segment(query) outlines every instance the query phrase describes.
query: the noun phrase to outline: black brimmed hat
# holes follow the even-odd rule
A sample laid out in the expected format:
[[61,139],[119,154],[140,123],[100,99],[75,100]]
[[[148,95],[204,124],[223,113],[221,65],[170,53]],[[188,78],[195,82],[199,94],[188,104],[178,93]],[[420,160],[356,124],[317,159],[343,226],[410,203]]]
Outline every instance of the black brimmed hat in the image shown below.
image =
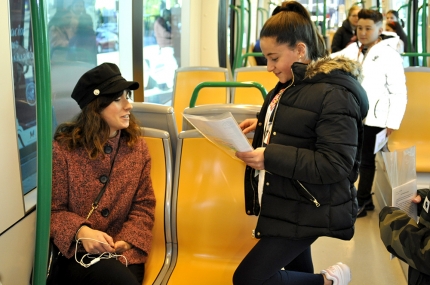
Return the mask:
[[119,92],[127,89],[131,90],[135,90],[139,88],[139,83],[134,81],[128,81],[122,77],[118,66],[112,63],[102,63],[102,64],[86,72],[78,81],[72,93],[71,97],[77,102],[81,109],[82,109],[92,101],[98,97],[96,96],[117,96]]

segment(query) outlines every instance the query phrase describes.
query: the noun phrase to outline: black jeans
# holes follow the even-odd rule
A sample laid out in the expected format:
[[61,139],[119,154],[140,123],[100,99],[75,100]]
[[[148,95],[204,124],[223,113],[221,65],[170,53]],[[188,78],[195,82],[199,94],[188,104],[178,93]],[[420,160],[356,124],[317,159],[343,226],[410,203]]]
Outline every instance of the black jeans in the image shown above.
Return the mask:
[[[66,284],[95,285],[99,284],[102,285],[141,285],[142,283],[145,269],[143,264],[128,265],[128,268],[118,260],[114,259],[103,259],[87,268],[84,267],[75,261],[75,256],[69,259],[62,257],[59,262],[60,270],[58,284]],[[91,259],[85,258],[85,263],[89,263]],[[79,261],[83,254],[78,254],[78,259]]]
[[233,278],[233,285],[281,284],[310,285],[323,285],[324,279],[321,274],[314,274],[314,270],[313,265],[310,246],[317,238],[312,238],[293,240],[281,237],[263,237],[247,255],[235,271]]
[[359,206],[363,205],[364,201],[371,199],[371,192],[374,178],[375,174],[375,157],[374,150],[376,138],[376,134],[384,129],[379,127],[366,126],[365,124],[364,129],[363,144],[361,161],[358,187],[357,198]]

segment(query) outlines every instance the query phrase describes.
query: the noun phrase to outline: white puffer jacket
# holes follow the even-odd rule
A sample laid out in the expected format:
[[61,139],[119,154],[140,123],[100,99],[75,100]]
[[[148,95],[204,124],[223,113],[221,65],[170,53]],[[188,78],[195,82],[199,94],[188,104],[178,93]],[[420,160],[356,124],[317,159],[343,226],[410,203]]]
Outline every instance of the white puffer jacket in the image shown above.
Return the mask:
[[387,35],[381,34],[383,40],[373,46],[365,56],[360,51],[360,43],[350,45],[341,51],[331,54],[331,57],[344,56],[362,63],[363,73],[362,87],[366,90],[369,102],[369,111],[365,121],[365,125],[384,128],[399,129],[406,107],[407,99],[407,90],[402,58],[396,50],[399,40],[398,36]]

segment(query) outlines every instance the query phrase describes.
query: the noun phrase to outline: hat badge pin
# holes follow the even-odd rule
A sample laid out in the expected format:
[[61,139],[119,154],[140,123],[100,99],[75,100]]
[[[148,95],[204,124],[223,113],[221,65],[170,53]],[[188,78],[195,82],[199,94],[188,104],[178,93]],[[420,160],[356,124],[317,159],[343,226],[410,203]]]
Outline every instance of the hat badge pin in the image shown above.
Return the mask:
[[93,94],[97,96],[98,95],[100,94],[100,90],[99,89],[95,89],[93,92]]

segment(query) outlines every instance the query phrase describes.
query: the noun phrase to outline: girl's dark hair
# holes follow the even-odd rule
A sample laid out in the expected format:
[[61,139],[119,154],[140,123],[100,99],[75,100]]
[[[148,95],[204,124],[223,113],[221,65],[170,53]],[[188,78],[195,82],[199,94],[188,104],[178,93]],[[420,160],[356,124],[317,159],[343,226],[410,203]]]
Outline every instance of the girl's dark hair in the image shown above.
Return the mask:
[[359,11],[358,16],[359,19],[368,19],[373,20],[373,21],[375,24],[380,23],[382,23],[383,19],[383,18],[382,14],[379,11],[375,10],[367,9],[363,9]]
[[314,24],[311,20],[309,13],[299,2],[293,1],[287,1],[282,3],[282,6],[275,8],[270,18],[265,23],[260,33],[260,39],[264,37],[272,37],[276,38],[276,42],[280,44],[286,44],[291,47],[293,47],[299,42],[303,42],[307,46],[309,59],[314,60],[324,56],[328,55],[324,40],[321,35],[319,35]]
[[389,14],[389,13],[393,14],[396,18],[398,21],[399,17],[398,11],[394,10],[390,10],[385,14]]
[[400,24],[401,23],[395,22],[390,21],[385,24],[389,26],[393,29],[403,42],[404,44],[404,52],[407,52],[408,45],[408,41],[407,36],[404,31]]
[[401,19],[399,17],[398,11],[394,10],[390,10],[385,13],[387,14],[391,13],[392,14],[396,17],[397,21],[398,22],[400,23],[402,28],[404,28],[404,21]]
[[[82,109],[82,110],[73,121],[64,123],[58,126],[53,138],[69,150],[73,150],[79,147],[84,147],[91,159],[95,159],[101,155],[104,156],[104,146],[109,139],[110,131],[109,125],[101,118],[101,112],[115,100],[121,96],[123,93],[122,91],[116,96],[99,96]],[[132,147],[137,141],[141,133],[140,127],[136,122],[136,120],[132,113],[129,117],[129,126],[125,129],[121,130],[121,137],[125,137],[129,147]]]

